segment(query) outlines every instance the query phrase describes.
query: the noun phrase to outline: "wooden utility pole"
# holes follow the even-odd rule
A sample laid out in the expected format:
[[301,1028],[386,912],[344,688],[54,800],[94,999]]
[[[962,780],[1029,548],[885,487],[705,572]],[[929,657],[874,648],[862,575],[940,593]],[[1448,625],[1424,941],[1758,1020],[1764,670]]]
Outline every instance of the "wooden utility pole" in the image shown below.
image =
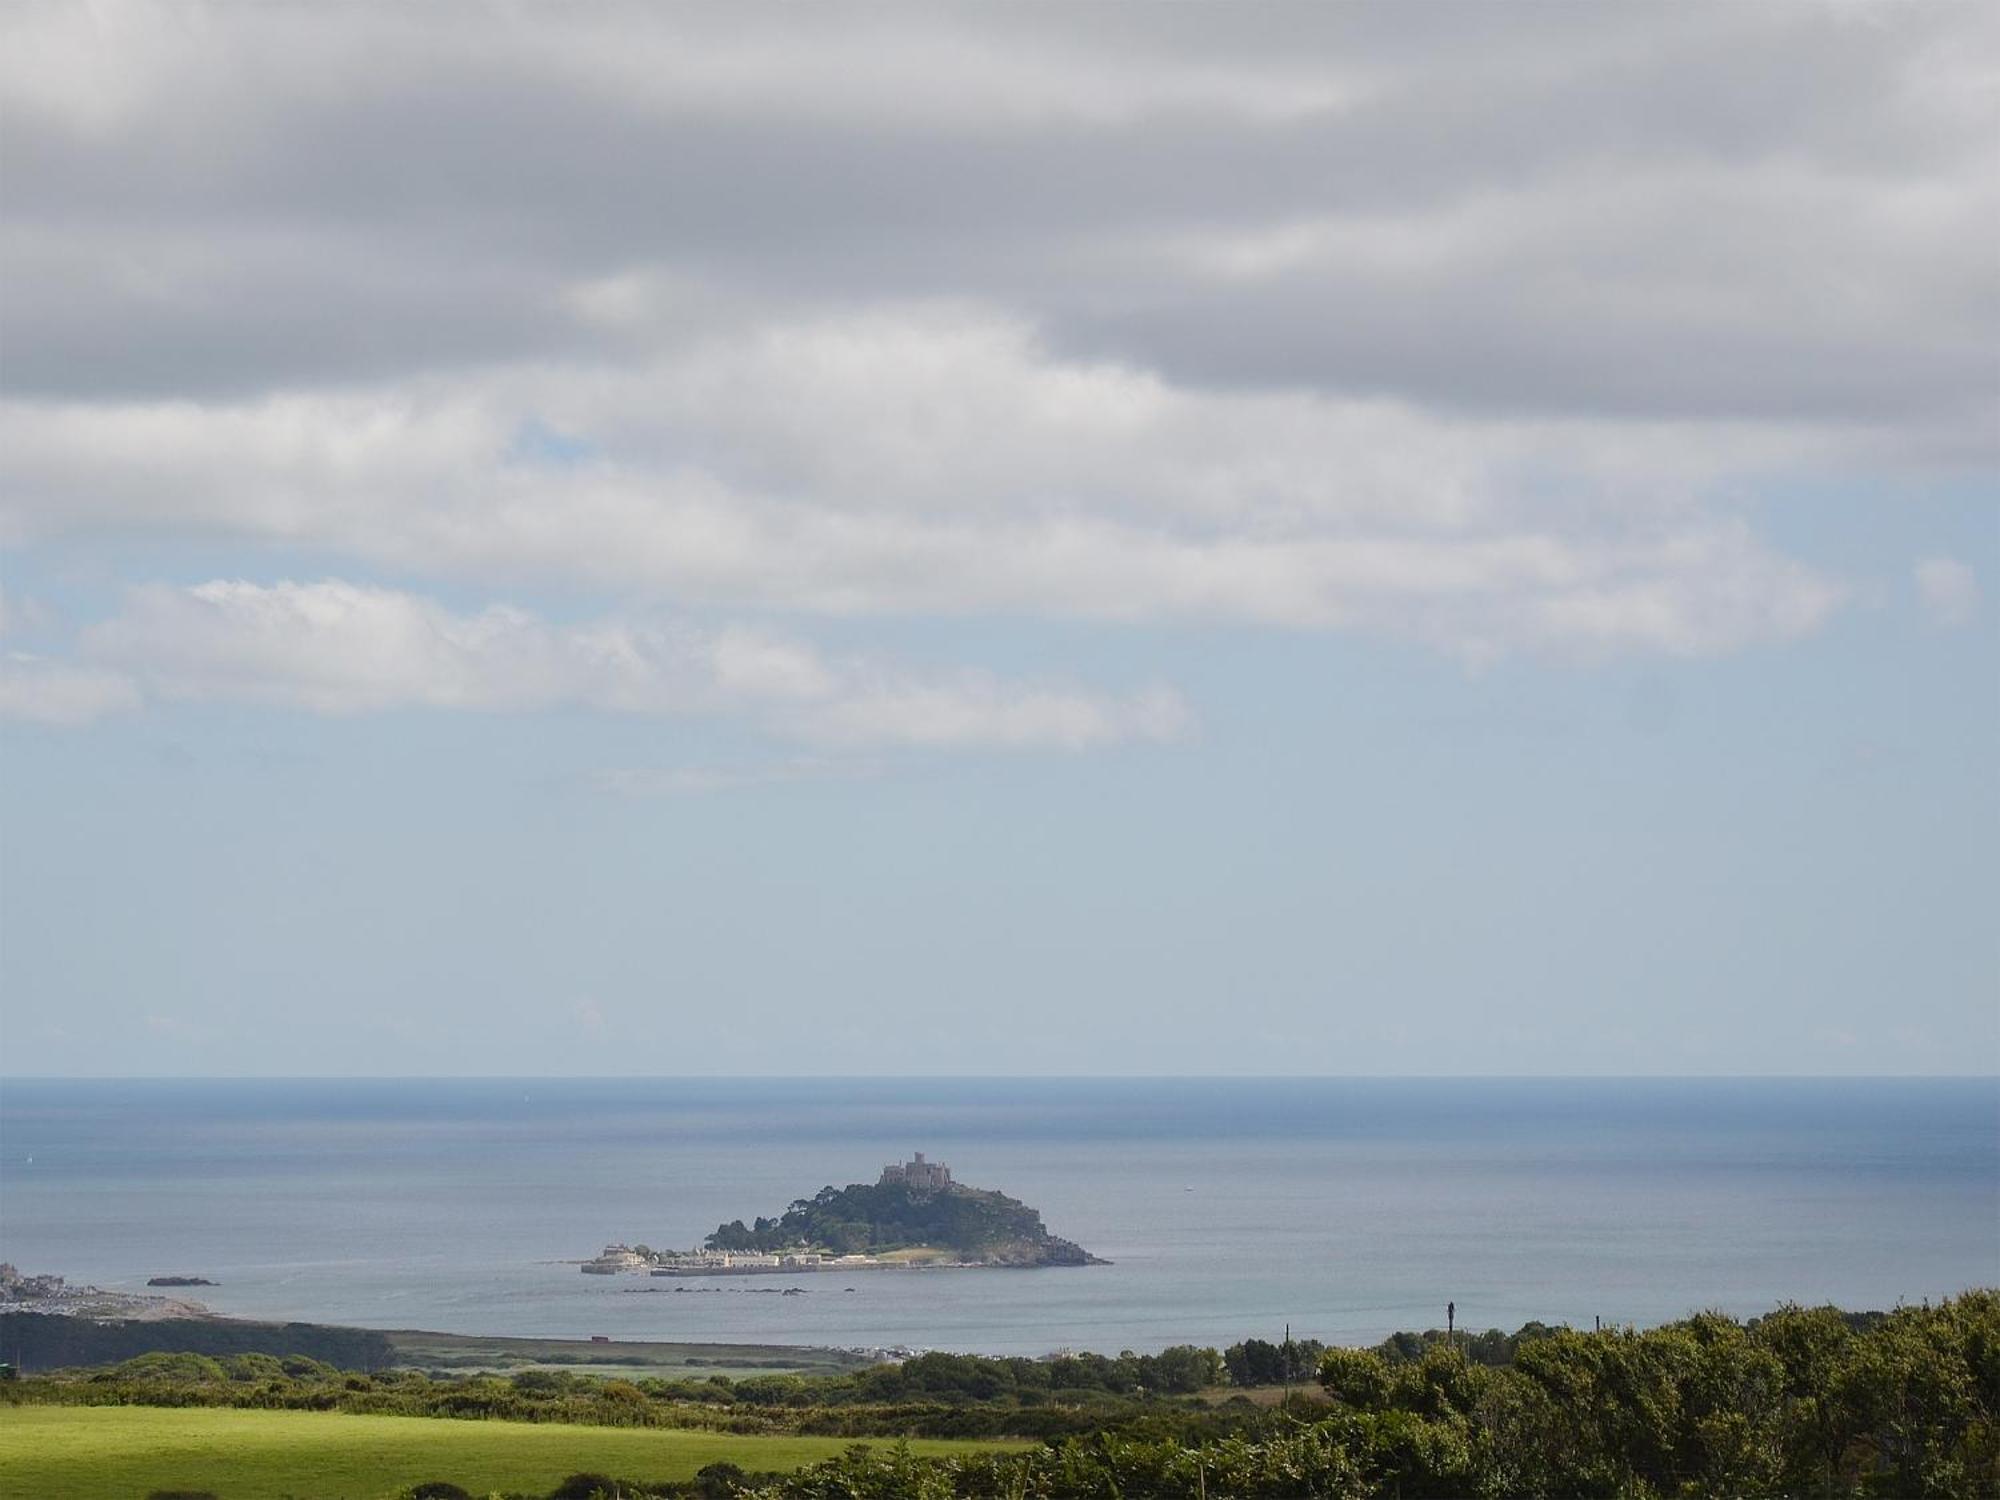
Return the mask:
[[1455,1301],[1448,1301],[1447,1308],[1447,1337],[1448,1349],[1455,1352]]
[[1281,1354],[1284,1389],[1284,1404],[1288,1405],[1291,1385],[1292,1342],[1289,1322],[1285,1324],[1284,1339]]

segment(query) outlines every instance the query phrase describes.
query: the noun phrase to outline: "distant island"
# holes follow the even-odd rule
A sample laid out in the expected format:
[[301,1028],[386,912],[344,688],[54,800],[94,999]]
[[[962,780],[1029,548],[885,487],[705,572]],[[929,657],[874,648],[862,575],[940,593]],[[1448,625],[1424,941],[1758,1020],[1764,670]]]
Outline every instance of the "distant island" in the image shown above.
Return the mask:
[[146,1285],[156,1287],[214,1287],[217,1283],[200,1276],[171,1275],[162,1275],[149,1278]]
[[795,1200],[779,1217],[722,1223],[695,1251],[656,1251],[645,1245],[611,1244],[580,1268],[587,1274],[643,1273],[668,1277],[919,1267],[1012,1268],[1105,1264],[1076,1243],[1049,1233],[1036,1210],[1000,1192],[955,1182],[948,1166],[917,1153],[910,1162],[885,1166],[876,1184],[828,1185],[812,1198]]

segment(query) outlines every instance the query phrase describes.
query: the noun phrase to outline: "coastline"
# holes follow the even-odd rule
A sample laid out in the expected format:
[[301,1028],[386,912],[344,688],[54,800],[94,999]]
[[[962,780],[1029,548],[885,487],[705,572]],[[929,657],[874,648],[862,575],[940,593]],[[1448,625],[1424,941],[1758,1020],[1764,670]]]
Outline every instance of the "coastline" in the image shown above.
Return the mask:
[[[921,1259],[894,1260],[886,1259],[806,1265],[752,1265],[693,1268],[657,1267],[643,1273],[647,1278],[700,1279],[719,1277],[778,1276],[843,1272],[978,1271],[982,1270],[1011,1271],[1069,1268],[1077,1264],[1108,1265],[1113,1262],[1094,1257],[1085,1262],[1028,1262]],[[634,1272],[591,1272],[600,1275],[641,1275]]]
[[444,1373],[512,1373],[541,1368],[610,1376],[809,1375],[841,1374],[916,1353],[902,1346],[828,1346],[617,1339],[602,1335],[568,1338],[460,1334],[436,1330],[364,1328],[346,1325],[248,1319],[203,1312],[192,1316],[102,1317],[11,1308],[0,1312],[0,1342],[23,1373],[117,1362],[141,1353],[265,1354],[314,1358],[358,1369],[408,1369]]

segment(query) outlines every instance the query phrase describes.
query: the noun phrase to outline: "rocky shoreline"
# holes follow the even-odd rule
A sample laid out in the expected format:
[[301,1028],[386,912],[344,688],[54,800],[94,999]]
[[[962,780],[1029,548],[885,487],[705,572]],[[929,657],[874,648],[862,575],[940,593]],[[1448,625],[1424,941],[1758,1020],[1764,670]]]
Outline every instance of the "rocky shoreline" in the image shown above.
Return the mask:
[[[0,1263],[0,1313],[29,1313],[96,1320],[152,1321],[175,1319],[207,1318],[214,1316],[204,1304],[190,1299],[108,1290],[89,1285],[71,1284],[62,1275],[24,1274],[11,1264]],[[149,1281],[151,1285],[215,1285],[211,1282]]]

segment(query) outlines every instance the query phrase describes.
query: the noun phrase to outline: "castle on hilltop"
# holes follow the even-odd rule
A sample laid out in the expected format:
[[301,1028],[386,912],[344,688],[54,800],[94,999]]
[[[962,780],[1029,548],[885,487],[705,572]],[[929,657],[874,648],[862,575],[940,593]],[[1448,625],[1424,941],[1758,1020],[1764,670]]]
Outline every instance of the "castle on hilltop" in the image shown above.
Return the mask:
[[909,1163],[885,1165],[878,1186],[899,1185],[922,1191],[936,1191],[950,1188],[953,1184],[952,1173],[946,1164],[939,1162],[927,1162],[922,1152],[917,1152]]

